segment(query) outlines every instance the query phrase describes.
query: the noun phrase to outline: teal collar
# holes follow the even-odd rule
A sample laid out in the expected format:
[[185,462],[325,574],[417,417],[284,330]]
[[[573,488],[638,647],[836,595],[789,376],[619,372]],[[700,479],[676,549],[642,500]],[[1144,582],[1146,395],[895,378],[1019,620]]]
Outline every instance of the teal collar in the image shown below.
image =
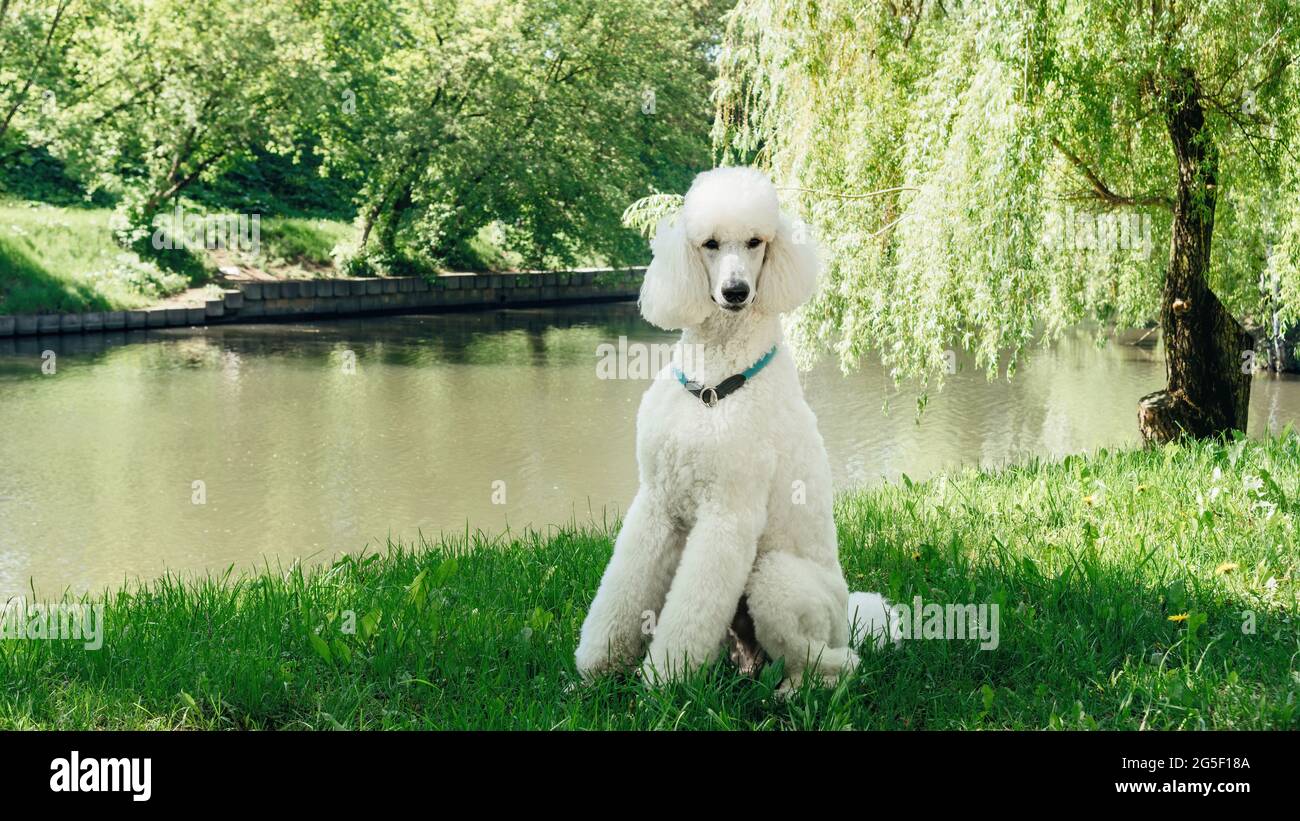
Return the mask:
[[709,407],[714,407],[723,398],[737,390],[761,371],[773,359],[777,352],[775,344],[765,355],[741,373],[728,377],[713,387],[706,387],[688,379],[679,367],[673,366],[674,374],[684,387]]

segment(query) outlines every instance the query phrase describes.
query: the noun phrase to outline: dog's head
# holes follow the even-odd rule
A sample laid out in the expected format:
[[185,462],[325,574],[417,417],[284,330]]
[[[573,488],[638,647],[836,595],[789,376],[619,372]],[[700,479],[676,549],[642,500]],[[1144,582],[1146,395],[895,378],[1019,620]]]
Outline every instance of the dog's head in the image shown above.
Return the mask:
[[777,314],[793,310],[813,295],[818,267],[817,250],[806,228],[798,229],[780,210],[776,190],[763,172],[746,167],[726,167],[704,172],[695,178],[678,213],[661,221],[652,244],[653,257],[640,292],[641,314],[651,323],[667,330],[701,325],[714,311]]

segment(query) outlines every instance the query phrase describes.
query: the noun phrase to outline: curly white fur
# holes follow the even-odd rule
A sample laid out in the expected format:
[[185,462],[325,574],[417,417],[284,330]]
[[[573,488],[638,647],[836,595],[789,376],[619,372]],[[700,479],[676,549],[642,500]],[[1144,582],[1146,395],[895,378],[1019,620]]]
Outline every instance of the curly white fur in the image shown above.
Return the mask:
[[[849,613],[849,593],[838,558],[829,464],[814,414],[805,401],[793,361],[783,345],[779,314],[796,308],[813,294],[818,267],[816,247],[779,209],[775,189],[763,173],[749,168],[720,168],[697,176],[677,216],[660,224],[640,300],[643,317],[662,328],[683,330],[677,356],[689,379],[711,386],[751,366],[775,345],[778,353],[762,372],[712,408],[705,405],[666,372],[645,393],[637,417],[638,493],[628,510],[611,559],[581,631],[575,662],[584,677],[642,662],[642,674],[652,683],[674,677],[716,659],[741,595],[746,595],[758,642],[771,659],[785,659],[786,687],[795,686],[810,672],[826,684],[853,670],[859,660],[850,646],[851,621],[862,634],[880,635],[886,628],[878,618],[884,599],[855,600],[857,614]],[[682,359],[682,345],[704,354]],[[652,613],[652,639],[642,631]]]

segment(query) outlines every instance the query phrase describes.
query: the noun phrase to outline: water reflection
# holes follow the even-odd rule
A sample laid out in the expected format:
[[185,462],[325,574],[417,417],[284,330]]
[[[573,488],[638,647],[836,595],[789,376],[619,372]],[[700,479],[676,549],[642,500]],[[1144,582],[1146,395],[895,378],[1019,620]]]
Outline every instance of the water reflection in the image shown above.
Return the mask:
[[[642,322],[630,303],[582,308],[397,317],[314,324],[269,325],[0,340],[0,596],[25,592],[30,578],[41,595],[88,590],[172,570],[201,571],[310,557],[320,559],[395,537],[479,528],[490,531],[616,516],[635,492],[633,416],[646,382],[596,379],[596,346],[623,336],[642,343],[673,340]],[[919,479],[956,464],[998,465],[1026,454],[1056,455],[1136,441],[1136,399],[1164,383],[1158,351],[1115,345],[1099,348],[1081,333],[1034,357],[1009,384],[963,368],[917,420],[911,391],[897,392],[878,366],[845,378],[828,362],[804,377],[841,488],[906,474]],[[1252,430],[1278,429],[1300,415],[1300,383],[1260,377],[1252,393]],[[55,351],[57,373],[43,376],[41,353]],[[506,504],[493,504],[493,482],[505,482]],[[195,481],[203,482],[206,504],[193,504]]]

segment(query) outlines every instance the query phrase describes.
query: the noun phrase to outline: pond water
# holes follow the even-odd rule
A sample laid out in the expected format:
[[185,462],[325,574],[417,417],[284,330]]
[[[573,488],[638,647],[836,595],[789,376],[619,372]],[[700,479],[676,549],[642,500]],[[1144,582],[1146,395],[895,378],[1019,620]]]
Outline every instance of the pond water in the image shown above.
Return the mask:
[[[613,520],[635,493],[634,416],[647,381],[597,379],[597,346],[619,341],[668,343],[675,338],[642,323],[632,303],[606,305],[149,332],[142,342],[118,334],[0,341],[0,595],[80,593],[175,571],[189,573],[322,560],[394,539],[479,529],[492,533],[562,523]],[[909,475],[916,480],[964,463],[994,466],[1031,454],[1050,456],[1136,442],[1136,400],[1165,381],[1159,350],[1113,344],[1099,348],[1081,331],[1034,355],[1012,381],[993,381],[963,366],[917,420],[913,393],[896,390],[878,364],[847,377],[826,361],[805,376],[805,391],[816,412],[840,489]],[[1252,389],[1252,434],[1300,419],[1300,381],[1260,376]]]

